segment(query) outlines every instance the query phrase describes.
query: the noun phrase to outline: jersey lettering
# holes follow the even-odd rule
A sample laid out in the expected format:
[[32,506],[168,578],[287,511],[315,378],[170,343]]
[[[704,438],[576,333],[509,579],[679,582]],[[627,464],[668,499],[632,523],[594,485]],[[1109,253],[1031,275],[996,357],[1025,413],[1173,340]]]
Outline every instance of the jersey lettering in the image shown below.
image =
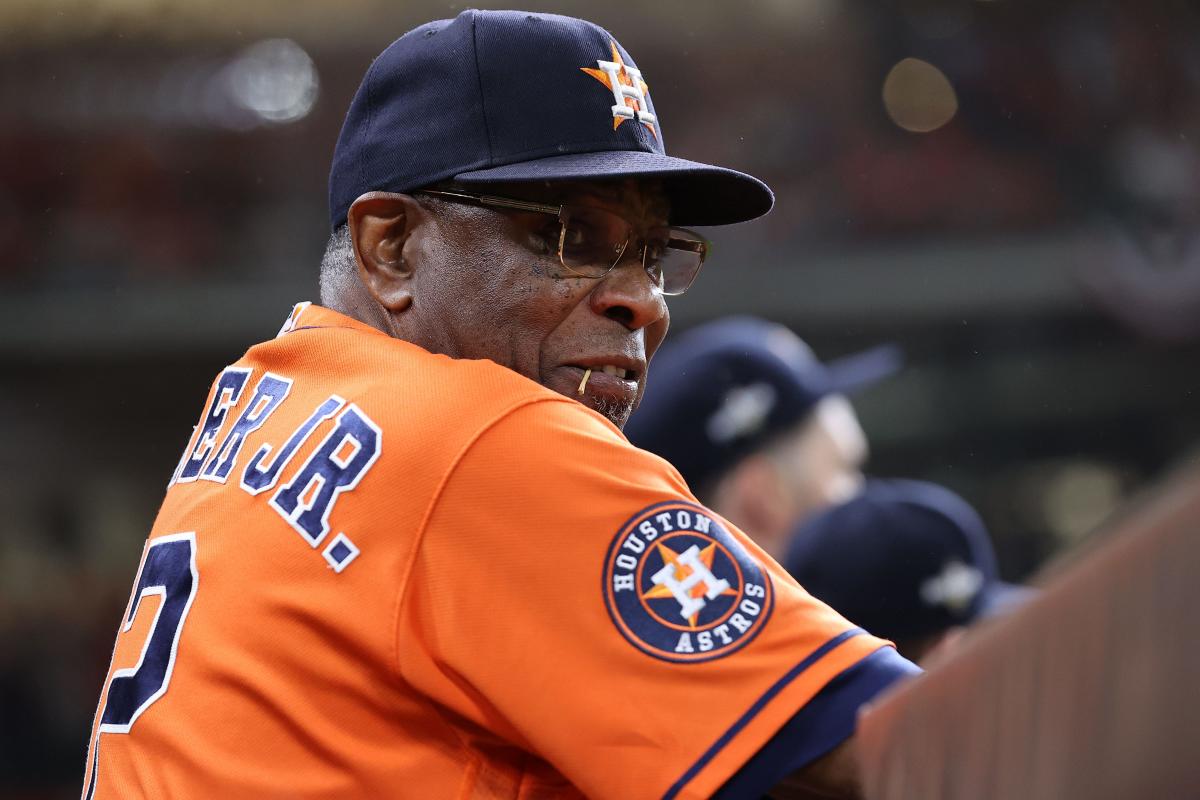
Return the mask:
[[658,535],[659,531],[655,528],[649,520],[642,522],[638,529],[640,531],[647,542],[653,541]]
[[204,479],[224,483],[233,467],[244,444],[247,435],[262,426],[285,398],[290,390],[292,383],[289,379],[267,372],[259,381],[247,406],[207,463],[200,477]]
[[186,460],[182,464],[175,482],[184,483],[196,480],[214,444],[229,411],[238,401],[251,371],[247,368],[228,367],[218,377],[211,401],[206,411],[203,422],[199,428]]
[[335,502],[342,493],[353,490],[381,454],[382,431],[357,405],[351,404],[339,416],[337,425],[299,470],[295,476],[272,496],[269,503],[282,517],[314,547],[318,546],[330,531],[328,519]]
[[268,460],[273,447],[269,444],[262,445],[249,462],[240,479],[240,487],[251,495],[257,495],[274,487],[283,468],[321,422],[333,416],[345,403],[344,399],[333,394],[321,404],[293,433],[273,460]]

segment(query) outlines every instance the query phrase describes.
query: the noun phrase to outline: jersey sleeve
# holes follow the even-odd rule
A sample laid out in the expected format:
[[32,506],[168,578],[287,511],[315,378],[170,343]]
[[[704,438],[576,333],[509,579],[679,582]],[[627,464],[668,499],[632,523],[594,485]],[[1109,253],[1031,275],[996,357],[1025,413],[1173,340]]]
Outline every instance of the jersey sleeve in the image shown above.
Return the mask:
[[[605,419],[569,401],[547,399],[521,406],[485,428],[464,448],[429,510],[401,596],[397,634],[398,662],[403,679],[479,732],[528,750],[554,767],[591,798],[708,798],[729,782],[722,797],[755,796],[772,780],[832,748],[852,732],[856,709],[890,679],[908,672],[903,658],[866,660],[889,644],[865,633],[808,594],[742,533],[699,504],[668,462],[630,445]],[[808,716],[800,713],[821,694],[825,697]]]

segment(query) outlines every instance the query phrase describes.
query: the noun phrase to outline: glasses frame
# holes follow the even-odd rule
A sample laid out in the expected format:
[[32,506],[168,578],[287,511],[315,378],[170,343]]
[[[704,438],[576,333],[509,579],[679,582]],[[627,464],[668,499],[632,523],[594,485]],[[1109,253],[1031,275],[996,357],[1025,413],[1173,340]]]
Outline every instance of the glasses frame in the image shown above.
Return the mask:
[[[565,263],[564,250],[568,219],[566,213],[568,206],[547,204],[499,196],[475,194],[457,190],[421,189],[413,192],[450,201],[503,209],[547,214],[556,217],[561,225],[557,249],[558,260],[564,269],[575,276],[599,279],[611,272],[622,260],[633,236],[628,237],[617,253],[614,261],[598,276],[583,274]],[[683,295],[695,281],[711,249],[711,244],[703,237],[689,229],[672,226],[668,230],[685,233],[695,239],[668,238],[667,247],[699,254],[699,261],[689,281],[682,289],[671,291],[665,290],[665,274],[661,285],[656,287],[660,293],[670,296]],[[649,249],[648,243],[642,241],[640,260],[644,271],[646,267],[645,259]]]

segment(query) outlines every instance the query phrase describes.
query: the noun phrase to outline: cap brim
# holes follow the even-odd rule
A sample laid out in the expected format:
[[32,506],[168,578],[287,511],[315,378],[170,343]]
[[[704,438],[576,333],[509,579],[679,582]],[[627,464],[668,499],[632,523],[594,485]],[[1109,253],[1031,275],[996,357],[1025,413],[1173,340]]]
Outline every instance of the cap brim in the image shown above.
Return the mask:
[[765,183],[751,176],[737,171],[650,152],[622,150],[567,154],[461,173],[455,176],[456,181],[463,184],[552,180],[591,180],[636,177],[661,179],[671,204],[670,221],[678,225],[720,225],[746,221],[766,214],[773,206],[774,196]]
[[903,365],[903,352],[897,345],[885,344],[860,353],[828,362],[826,367],[829,378],[830,391],[834,393],[849,394],[864,388],[896,373]]
[[1031,599],[1036,594],[1036,590],[1029,587],[1000,582],[996,582],[989,586],[985,591],[981,599],[979,609],[979,616],[986,618],[996,616],[1010,612]]

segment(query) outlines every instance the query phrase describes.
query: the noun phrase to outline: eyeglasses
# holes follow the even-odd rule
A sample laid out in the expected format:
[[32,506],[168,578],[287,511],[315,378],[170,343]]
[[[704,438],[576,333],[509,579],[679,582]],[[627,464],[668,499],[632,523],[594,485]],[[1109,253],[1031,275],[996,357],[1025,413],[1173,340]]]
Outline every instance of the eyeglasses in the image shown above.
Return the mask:
[[[544,237],[548,245],[553,244],[562,267],[572,275],[597,279],[603,277],[620,263],[635,238],[635,225],[616,213],[595,207],[574,205],[550,205],[489,195],[476,195],[463,192],[426,189],[415,192],[454,202],[468,203],[489,207],[546,214],[556,217],[558,230],[549,230]],[[658,226],[648,230],[632,252],[640,250],[639,261],[663,295],[681,295],[693,284],[709,250],[709,243],[697,233],[680,228]]]

